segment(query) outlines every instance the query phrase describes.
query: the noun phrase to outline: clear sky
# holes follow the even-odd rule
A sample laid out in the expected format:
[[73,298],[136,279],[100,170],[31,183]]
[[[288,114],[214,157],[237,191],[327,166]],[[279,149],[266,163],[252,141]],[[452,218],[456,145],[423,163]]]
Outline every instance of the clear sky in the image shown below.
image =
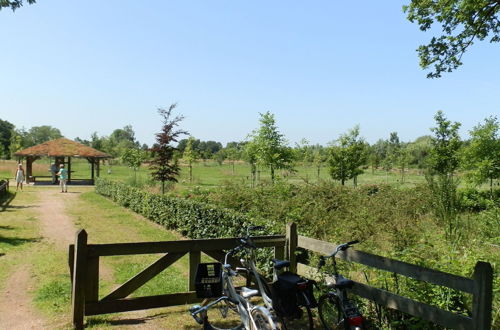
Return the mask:
[[0,13],[0,119],[7,120],[19,127],[49,125],[59,128],[67,138],[88,138],[94,130],[100,135],[108,135],[115,129],[131,123],[140,142],[151,144],[160,128],[160,118],[155,110],[178,101],[178,112],[186,116],[182,126],[197,138],[225,142],[243,140],[258,124],[259,112],[270,111],[275,114],[279,128],[292,144],[305,137],[312,143],[326,144],[359,123],[362,135],[371,143],[395,130],[404,142],[429,133],[436,111],[442,109],[450,120],[462,122],[462,136],[487,116],[500,114],[500,46],[486,42],[476,44],[464,55],[464,66],[440,79],[429,80],[419,66],[415,49],[431,37],[406,20],[401,8],[405,1],[284,1],[187,0],[167,1],[88,0],[82,1],[40,0],[34,5],[26,5],[15,12],[4,8]]

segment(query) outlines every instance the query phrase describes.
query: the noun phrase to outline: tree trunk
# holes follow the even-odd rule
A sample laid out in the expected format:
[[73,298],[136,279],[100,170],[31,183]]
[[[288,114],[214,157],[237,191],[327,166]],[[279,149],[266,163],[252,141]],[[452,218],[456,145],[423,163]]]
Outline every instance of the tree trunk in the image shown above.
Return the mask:
[[192,164],[190,161],[189,166],[189,173],[190,183],[192,183]]
[[320,174],[320,168],[322,167],[318,166],[317,169],[317,179],[319,182]]
[[161,192],[163,196],[165,189],[165,181],[162,181],[161,184]]
[[346,185],[345,184],[345,179],[343,178],[342,177],[341,182],[342,186]]
[[234,159],[232,162],[232,174],[234,175],[235,174]]
[[271,179],[272,183],[274,183],[274,179],[275,175],[274,170],[274,168],[271,164],[270,168],[271,174]]

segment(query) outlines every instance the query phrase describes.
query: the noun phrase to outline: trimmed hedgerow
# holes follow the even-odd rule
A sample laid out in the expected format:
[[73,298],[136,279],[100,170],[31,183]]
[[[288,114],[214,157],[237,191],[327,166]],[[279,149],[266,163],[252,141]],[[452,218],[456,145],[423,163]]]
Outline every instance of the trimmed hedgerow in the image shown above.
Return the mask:
[[[256,220],[235,211],[225,208],[215,206],[203,202],[150,193],[137,188],[132,187],[122,183],[99,178],[96,182],[95,188],[97,193],[110,198],[114,201],[169,229],[177,230],[184,236],[191,238],[209,238],[232,237],[241,236],[245,228],[249,225],[261,224]],[[266,233],[276,232],[267,224],[267,228]]]

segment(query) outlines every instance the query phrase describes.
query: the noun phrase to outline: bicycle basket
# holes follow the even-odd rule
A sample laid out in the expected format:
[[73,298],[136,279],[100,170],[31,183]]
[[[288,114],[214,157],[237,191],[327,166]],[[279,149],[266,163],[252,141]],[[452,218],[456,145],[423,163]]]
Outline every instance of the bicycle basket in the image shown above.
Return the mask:
[[207,298],[220,297],[222,294],[222,265],[219,263],[200,263],[197,267],[195,278],[195,284],[196,294],[198,298]]

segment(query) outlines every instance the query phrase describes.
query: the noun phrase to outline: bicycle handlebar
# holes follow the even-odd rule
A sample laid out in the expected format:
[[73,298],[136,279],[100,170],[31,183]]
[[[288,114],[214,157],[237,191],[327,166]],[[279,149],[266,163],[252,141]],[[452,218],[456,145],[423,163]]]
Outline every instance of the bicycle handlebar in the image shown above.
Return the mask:
[[334,252],[329,255],[325,256],[320,256],[320,259],[318,265],[318,269],[322,268],[326,263],[326,259],[333,257],[335,257],[338,252],[340,251],[344,251],[351,247],[353,245],[359,243],[359,240],[355,240],[342,244],[338,245],[335,249]]

